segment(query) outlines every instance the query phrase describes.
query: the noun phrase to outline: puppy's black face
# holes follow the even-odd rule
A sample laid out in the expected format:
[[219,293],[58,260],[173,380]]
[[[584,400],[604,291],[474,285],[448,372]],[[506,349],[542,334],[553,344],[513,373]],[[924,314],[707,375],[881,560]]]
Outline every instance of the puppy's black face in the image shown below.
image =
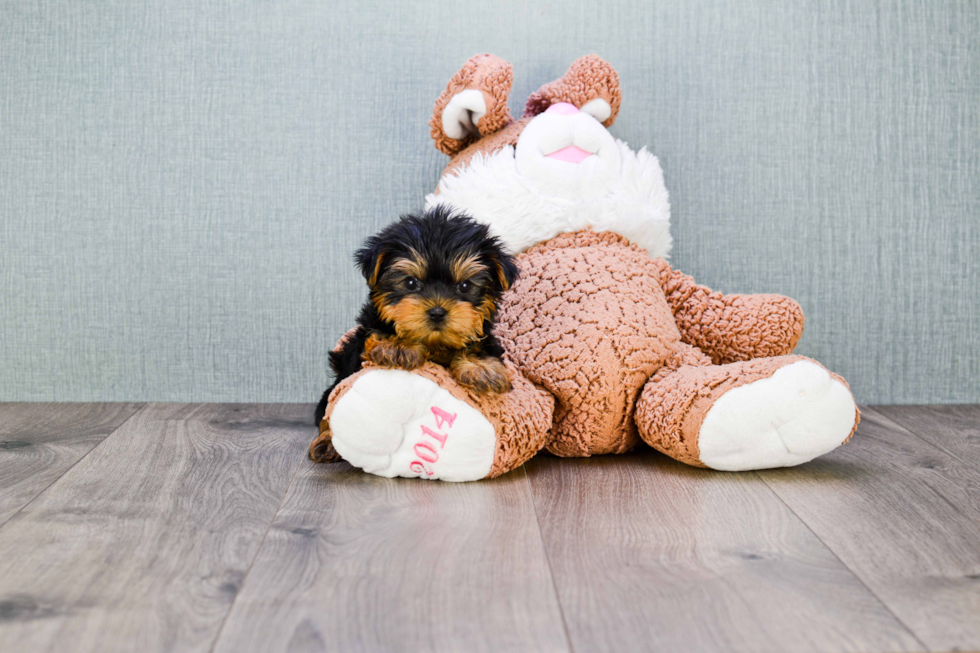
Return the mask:
[[421,343],[431,348],[461,349],[483,337],[493,320],[500,295],[511,286],[517,276],[516,265],[485,226],[442,207],[437,207],[419,215],[408,215],[370,239],[356,255],[358,264],[371,287],[371,299],[382,319],[393,324],[397,335],[405,340]]

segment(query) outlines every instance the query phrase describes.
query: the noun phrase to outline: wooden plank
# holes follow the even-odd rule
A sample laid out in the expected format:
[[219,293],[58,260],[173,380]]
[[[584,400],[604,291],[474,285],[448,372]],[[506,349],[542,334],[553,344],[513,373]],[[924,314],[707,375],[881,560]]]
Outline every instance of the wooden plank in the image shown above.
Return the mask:
[[934,447],[873,409],[863,409],[862,422],[851,443],[803,467],[762,472],[762,478],[921,641],[934,650],[980,650],[980,475],[976,469]]
[[568,651],[568,646],[523,469],[491,481],[459,484],[369,476],[343,463],[320,465],[303,463],[218,640],[216,652],[335,651]]
[[933,405],[931,406],[889,406],[875,407],[875,411],[907,429],[916,435],[961,461],[980,469],[980,405]]
[[49,486],[138,410],[143,404],[129,403],[86,403],[78,404],[58,403],[0,403],[0,526]]
[[144,408],[0,529],[0,651],[206,651],[211,645],[315,431],[309,424],[310,406],[151,405]]
[[691,468],[647,449],[627,455],[574,460],[538,457],[527,465],[543,536],[573,649],[584,651],[890,651],[919,650],[920,644],[754,474],[735,474]]

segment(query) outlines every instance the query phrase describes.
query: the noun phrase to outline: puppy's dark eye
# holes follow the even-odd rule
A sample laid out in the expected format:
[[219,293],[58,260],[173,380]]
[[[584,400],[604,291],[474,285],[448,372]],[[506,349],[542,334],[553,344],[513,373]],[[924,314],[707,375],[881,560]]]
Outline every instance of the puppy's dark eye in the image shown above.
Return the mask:
[[457,291],[461,294],[467,294],[473,287],[471,281],[462,281],[457,284]]
[[414,292],[420,289],[422,283],[417,279],[413,277],[409,277],[404,284],[407,290],[411,292]]

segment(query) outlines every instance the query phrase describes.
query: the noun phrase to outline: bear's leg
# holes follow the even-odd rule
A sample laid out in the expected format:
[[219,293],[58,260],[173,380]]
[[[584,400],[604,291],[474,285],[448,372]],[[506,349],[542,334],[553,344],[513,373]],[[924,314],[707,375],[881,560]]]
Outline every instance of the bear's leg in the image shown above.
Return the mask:
[[434,480],[466,481],[498,476],[519,466],[543,447],[552,420],[553,398],[535,387],[509,364],[506,369],[514,389],[502,395],[477,395],[458,385],[445,368],[429,363],[415,371],[366,368],[342,382],[331,396],[318,442],[327,459],[326,438],[340,457],[367,472],[386,477],[415,477]]
[[798,465],[830,451],[844,443],[855,430],[860,417],[852,396],[844,380],[829,372],[816,362],[801,356],[781,356],[720,365],[706,364],[700,351],[683,346],[673,362],[658,372],[646,385],[637,404],[635,419],[641,437],[654,448],[682,462],[697,466],[729,471],[771,468]]

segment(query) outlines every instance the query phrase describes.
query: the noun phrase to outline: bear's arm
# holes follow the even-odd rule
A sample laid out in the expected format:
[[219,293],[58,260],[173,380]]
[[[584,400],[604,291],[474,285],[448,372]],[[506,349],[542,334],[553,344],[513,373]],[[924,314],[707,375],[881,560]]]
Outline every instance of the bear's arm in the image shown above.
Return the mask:
[[660,281],[684,342],[694,346],[710,356],[715,365],[791,353],[802,335],[804,324],[802,309],[794,299],[776,294],[726,295],[695,283],[692,277],[674,270],[661,258],[652,261],[658,269]]

